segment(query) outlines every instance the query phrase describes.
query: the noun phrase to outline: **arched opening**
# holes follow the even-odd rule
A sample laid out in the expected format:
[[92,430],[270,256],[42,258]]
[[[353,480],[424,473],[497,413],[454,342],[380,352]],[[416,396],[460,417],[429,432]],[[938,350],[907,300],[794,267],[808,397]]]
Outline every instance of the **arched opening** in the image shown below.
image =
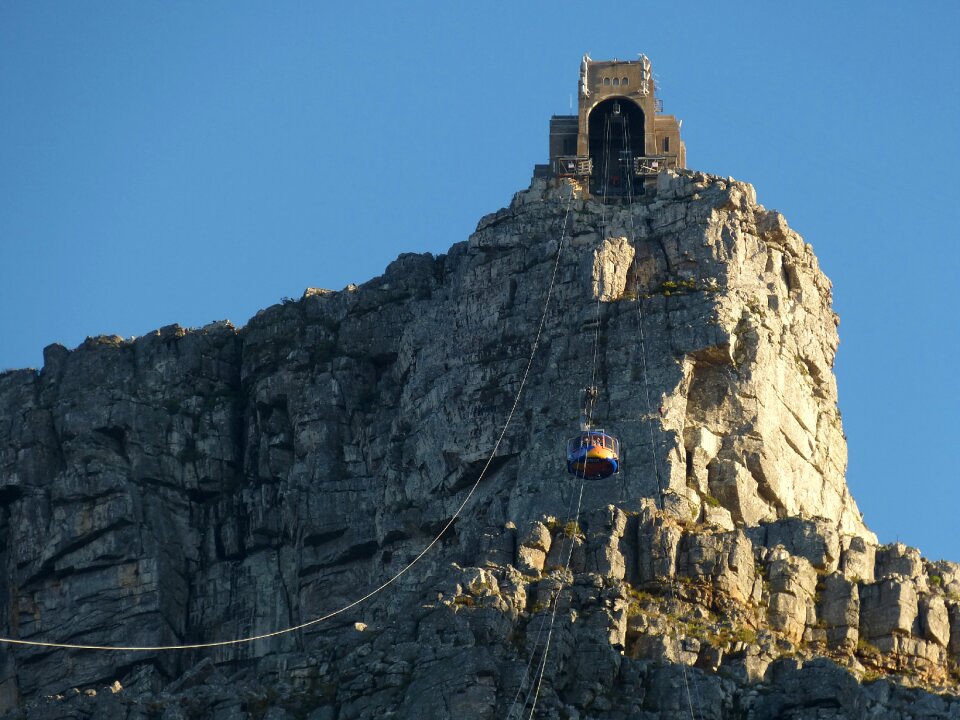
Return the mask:
[[633,188],[633,158],[644,156],[644,114],[640,107],[625,97],[615,97],[602,101],[591,111],[588,121],[588,136],[589,154],[593,162],[593,172],[591,180],[591,192],[596,195],[624,195],[630,191],[637,192],[639,188]]

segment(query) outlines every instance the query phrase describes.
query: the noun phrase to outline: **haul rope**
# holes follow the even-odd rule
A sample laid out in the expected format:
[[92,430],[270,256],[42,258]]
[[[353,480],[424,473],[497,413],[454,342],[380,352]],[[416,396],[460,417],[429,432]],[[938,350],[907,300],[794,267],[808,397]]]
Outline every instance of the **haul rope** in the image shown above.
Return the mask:
[[[642,300],[639,290],[639,277],[636,247],[636,232],[633,209],[633,168],[629,169],[627,185],[630,229],[631,234],[630,242],[634,247],[633,263],[637,310],[637,322],[643,378],[643,383],[651,450],[653,457],[660,510],[665,511],[665,493],[659,466],[657,447],[654,440],[652,416],[652,407],[650,401],[648,372],[642,310]],[[680,661],[682,676],[689,713],[692,720],[695,716],[686,669],[686,664]],[[623,122],[623,140],[625,148],[630,148],[629,123]],[[673,579],[669,586],[670,597],[675,600],[676,596]],[[699,714],[702,718],[702,709],[700,705],[699,692],[695,686]]]
[[[578,529],[586,471],[586,463],[584,463],[583,474],[580,478],[579,494],[576,511],[572,519],[574,526],[563,574],[552,600],[552,608],[549,628],[541,660],[536,684],[531,686],[521,708],[521,713],[533,696],[528,719],[532,720],[539,697],[546,670],[560,596],[563,590],[563,581],[568,574],[574,546],[575,536]],[[591,384],[589,388],[585,410],[587,429],[591,427],[595,400],[597,395],[595,384],[597,375],[601,318],[601,297],[604,281],[604,265],[600,262],[596,293],[596,314],[591,375]],[[607,226],[606,216],[607,182],[609,175],[610,143],[610,119],[607,115],[604,131],[603,198],[601,208],[600,237],[599,242],[604,243]],[[535,653],[536,647],[531,652],[531,663]],[[513,711],[511,706],[508,720]],[[568,524],[572,521],[568,517]]]

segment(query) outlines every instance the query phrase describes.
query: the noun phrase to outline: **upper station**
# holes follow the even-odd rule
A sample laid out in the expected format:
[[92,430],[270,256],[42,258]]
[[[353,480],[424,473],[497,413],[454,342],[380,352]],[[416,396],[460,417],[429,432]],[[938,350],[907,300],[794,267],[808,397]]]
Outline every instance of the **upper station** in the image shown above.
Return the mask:
[[581,60],[577,115],[554,115],[550,120],[549,165],[537,165],[535,177],[573,177],[587,184],[591,194],[604,197],[622,196],[632,192],[642,192],[644,181],[667,168],[685,168],[685,146],[680,137],[681,122],[674,116],[660,113],[663,104],[656,96],[656,88],[649,59],[643,54],[637,61],[593,61],[587,54]]

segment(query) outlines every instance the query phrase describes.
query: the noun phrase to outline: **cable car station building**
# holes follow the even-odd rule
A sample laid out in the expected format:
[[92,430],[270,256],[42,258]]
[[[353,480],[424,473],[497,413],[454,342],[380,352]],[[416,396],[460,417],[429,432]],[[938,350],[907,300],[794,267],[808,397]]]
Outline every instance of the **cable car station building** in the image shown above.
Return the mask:
[[645,183],[653,180],[661,170],[686,167],[685,146],[680,137],[681,122],[672,115],[661,114],[662,102],[658,99],[649,59],[643,54],[637,61],[593,61],[587,54],[581,60],[577,115],[555,115],[550,120],[549,165],[536,165],[534,177],[574,178],[585,184],[593,196],[614,197],[641,192]]

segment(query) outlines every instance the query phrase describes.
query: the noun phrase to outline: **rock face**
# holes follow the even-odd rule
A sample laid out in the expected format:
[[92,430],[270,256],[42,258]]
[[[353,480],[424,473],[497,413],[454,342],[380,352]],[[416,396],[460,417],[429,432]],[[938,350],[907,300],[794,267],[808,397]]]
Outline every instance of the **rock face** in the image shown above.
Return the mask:
[[[536,697],[537,716],[571,718],[752,717],[960,717],[956,667],[960,654],[960,566],[930,563],[905,546],[877,547],[844,483],[846,456],[832,367],[838,339],[829,288],[812,251],[778,214],[758,206],[751,186],[696,173],[668,174],[631,205],[604,205],[538,181],[444,256],[403,255],[379,279],[339,292],[308,290],[301,299],[261,311],[242,330],[222,322],[192,331],[170,326],[137,340],[94,337],[75,350],[47,347],[44,368],[0,375],[0,613],[6,638],[131,647],[216,642],[300,625],[349,604],[408,566],[469,499],[450,529],[415,565],[370,600],[298,632],[208,650],[107,652],[7,646],[0,650],[0,709],[12,717],[238,718],[525,717]],[[577,429],[586,387],[593,387],[592,420],[622,440],[623,473],[583,486],[565,473],[564,441]]]

